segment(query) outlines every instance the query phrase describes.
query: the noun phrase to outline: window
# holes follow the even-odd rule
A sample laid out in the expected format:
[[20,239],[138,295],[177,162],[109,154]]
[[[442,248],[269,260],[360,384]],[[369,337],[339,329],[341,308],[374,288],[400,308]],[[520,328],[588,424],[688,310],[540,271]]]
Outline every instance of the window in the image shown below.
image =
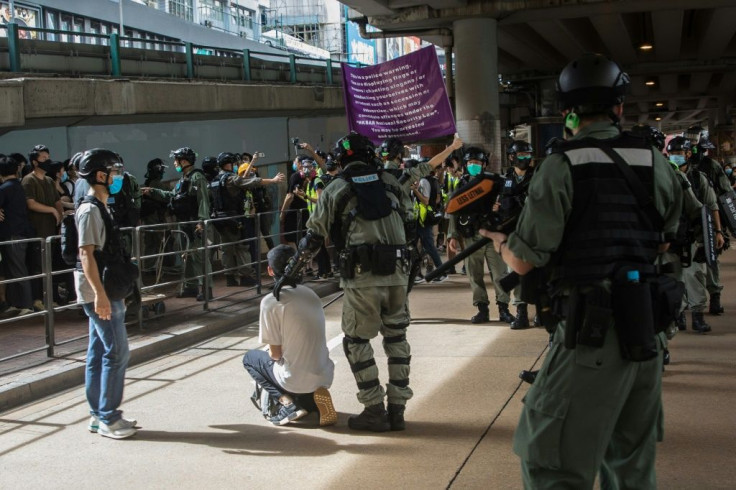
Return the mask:
[[168,0],[168,12],[171,14],[184,19],[188,21],[192,22],[194,18],[193,15],[193,0]]

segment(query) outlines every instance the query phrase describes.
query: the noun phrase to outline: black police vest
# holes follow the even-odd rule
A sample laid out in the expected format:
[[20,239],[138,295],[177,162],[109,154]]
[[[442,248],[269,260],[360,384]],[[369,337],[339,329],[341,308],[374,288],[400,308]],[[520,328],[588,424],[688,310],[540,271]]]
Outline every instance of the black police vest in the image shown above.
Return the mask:
[[[596,283],[604,279],[612,278],[622,266],[634,266],[643,271],[651,270],[657,255],[659,245],[663,240],[662,230],[656,228],[642,209],[619,168],[601,149],[587,146],[585,140],[566,142],[554,151],[562,153],[569,164],[573,182],[573,199],[571,213],[566,224],[562,242],[555,261],[557,268],[556,274],[564,283],[576,285]],[[617,138],[602,141],[614,149],[626,162],[636,175],[650,196],[654,196],[654,157],[652,148],[642,139],[623,135]]]
[[230,177],[236,175],[232,172],[221,172],[209,185],[213,206],[212,217],[215,218],[243,214],[243,205],[245,194],[240,188],[234,196],[228,189],[228,181]]
[[202,174],[201,169],[194,169],[188,175],[181,178],[178,184],[170,204],[172,212],[179,221],[191,221],[197,219],[198,215],[198,204],[196,192],[190,192],[192,185],[192,178],[197,172]]
[[527,196],[528,188],[533,172],[533,168],[529,167],[521,180],[517,180],[516,174],[513,168],[508,171],[505,177],[506,181],[500,195],[500,213],[504,216],[510,216],[519,212],[523,205]]

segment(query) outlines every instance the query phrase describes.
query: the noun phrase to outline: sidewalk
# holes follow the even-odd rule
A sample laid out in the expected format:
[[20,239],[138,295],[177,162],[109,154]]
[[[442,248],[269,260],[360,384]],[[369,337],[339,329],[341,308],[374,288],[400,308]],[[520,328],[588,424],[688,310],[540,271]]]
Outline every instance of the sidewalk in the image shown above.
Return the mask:
[[[468,320],[473,313],[466,277],[453,275],[446,283],[418,285],[409,299],[413,318],[408,334],[412,347],[411,386],[415,394],[406,411],[407,431],[372,435],[352,432],[347,427],[347,416],[359,412],[354,379],[342,354],[339,299],[326,308],[328,346],[336,366],[332,394],[339,416],[337,426],[320,429],[313,414],[294,424],[276,428],[265,421],[248,400],[252,387],[242,365],[242,356],[248,349],[259,348],[256,324],[249,324],[181,350],[146,361],[128,369],[124,408],[142,427],[133,439],[114,441],[86,432],[87,410],[82,385],[0,414],[0,488],[97,488],[103,484],[113,489],[270,488],[326,489],[429,488],[521,489],[519,463],[510,446],[527,387],[518,380],[518,371],[540,364],[546,351],[547,333],[540,329],[512,331],[503,323],[472,325]],[[682,331],[671,344],[672,363],[664,374],[665,440],[658,447],[658,488],[669,489],[731,489],[736,481],[736,468],[733,464],[733,432],[736,425],[736,328],[732,319],[736,311],[736,256],[728,254],[722,268],[726,316],[706,316],[714,331],[706,336]],[[378,338],[372,341],[382,381],[386,383],[386,360]],[[325,303],[338,296],[325,296]]]

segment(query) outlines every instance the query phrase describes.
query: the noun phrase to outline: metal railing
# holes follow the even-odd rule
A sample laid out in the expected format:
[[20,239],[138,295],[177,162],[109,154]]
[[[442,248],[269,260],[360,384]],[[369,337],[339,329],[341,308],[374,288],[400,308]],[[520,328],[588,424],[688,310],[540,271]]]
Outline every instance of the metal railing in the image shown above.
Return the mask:
[[[71,72],[75,75],[83,74],[97,76],[126,77],[157,77],[211,80],[226,80],[252,82],[300,83],[330,85],[341,84],[340,66],[335,67],[331,59],[316,59],[293,54],[252,50],[248,49],[238,50],[178,41],[153,40],[144,38],[120,36],[116,33],[105,34],[21,26],[14,23],[0,24],[0,29],[7,30],[7,38],[0,38],[0,52],[8,52],[8,64],[4,66],[4,60],[0,61],[0,69],[12,72],[48,73]],[[35,39],[26,39],[20,33],[35,33]],[[62,42],[57,40],[63,36],[68,40]],[[359,62],[349,64],[361,66]]]
[[[142,296],[175,285],[182,285],[187,281],[202,279],[204,295],[203,310],[209,311],[211,301],[229,297],[248,289],[255,289],[257,298],[262,295],[262,277],[261,242],[266,236],[278,243],[281,233],[263,235],[260,225],[261,218],[277,215],[279,211],[257,214],[253,216],[253,236],[244,236],[232,242],[222,242],[215,239],[217,223],[248,218],[239,216],[207,220],[203,222],[201,246],[191,246],[191,241],[182,237],[190,237],[187,227],[193,228],[199,221],[161,223],[120,229],[131,238],[132,260],[140,267],[137,283]],[[79,302],[58,306],[54,305],[54,277],[75,272],[74,266],[53,271],[55,243],[60,242],[62,236],[56,235],[45,239],[37,238],[0,242],[0,249],[4,245],[27,243],[38,244],[42,261],[42,272],[0,281],[1,286],[25,281],[42,280],[44,310],[0,320],[0,326],[44,316],[45,344],[1,358],[0,363],[46,350],[47,357],[54,357],[56,347],[87,338],[87,334],[59,341],[56,337],[56,318],[59,313],[80,307]],[[194,253],[203,253],[203,271],[187,278],[183,269],[178,279],[159,282],[162,276],[160,268],[166,257],[181,257]],[[246,268],[252,268],[256,285],[246,289],[241,288],[227,294],[211,298],[207,293],[213,284],[215,276],[239,271]],[[251,256],[250,262],[227,268],[223,267],[216,270],[210,270],[210,256],[223,247],[231,245],[249,246],[255,244],[255,257]],[[168,251],[163,245],[155,254],[145,254],[144,238],[146,233],[161,234],[162,245],[167,233],[179,238],[183,245]],[[157,261],[157,272],[154,284],[144,285],[143,264],[151,260]],[[142,331],[144,328],[144,302],[138,302],[135,323]],[[301,236],[305,230],[301,211],[294,210],[286,213],[297,213],[297,237]],[[86,317],[79,320],[80,324],[89,322]]]

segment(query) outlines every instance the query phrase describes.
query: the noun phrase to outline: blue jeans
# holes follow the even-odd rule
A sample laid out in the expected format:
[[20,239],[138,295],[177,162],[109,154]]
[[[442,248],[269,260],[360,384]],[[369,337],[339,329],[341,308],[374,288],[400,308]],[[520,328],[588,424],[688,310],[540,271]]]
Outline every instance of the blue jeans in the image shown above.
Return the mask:
[[421,242],[423,251],[428,254],[434,263],[435,267],[439,267],[442,263],[437,250],[435,246],[433,234],[433,227],[419,227],[416,228],[418,237]]
[[82,306],[89,319],[89,345],[87,354],[85,383],[86,395],[92,415],[98,416],[101,421],[107,424],[112,424],[121,418],[122,413],[118,408],[122,402],[125,374],[130,356],[126,329],[124,324],[125,308],[124,300],[110,301],[112,313],[110,320],[101,320],[94,310],[94,303],[87,303]]
[[246,370],[251,376],[271,397],[277,401],[283,395],[289,395],[294,399],[298,406],[310,412],[316,410],[316,406],[313,400],[312,394],[297,394],[286,391],[278,382],[275,378],[273,370],[274,361],[266,351],[255,349],[247,352],[243,358],[243,363]]

